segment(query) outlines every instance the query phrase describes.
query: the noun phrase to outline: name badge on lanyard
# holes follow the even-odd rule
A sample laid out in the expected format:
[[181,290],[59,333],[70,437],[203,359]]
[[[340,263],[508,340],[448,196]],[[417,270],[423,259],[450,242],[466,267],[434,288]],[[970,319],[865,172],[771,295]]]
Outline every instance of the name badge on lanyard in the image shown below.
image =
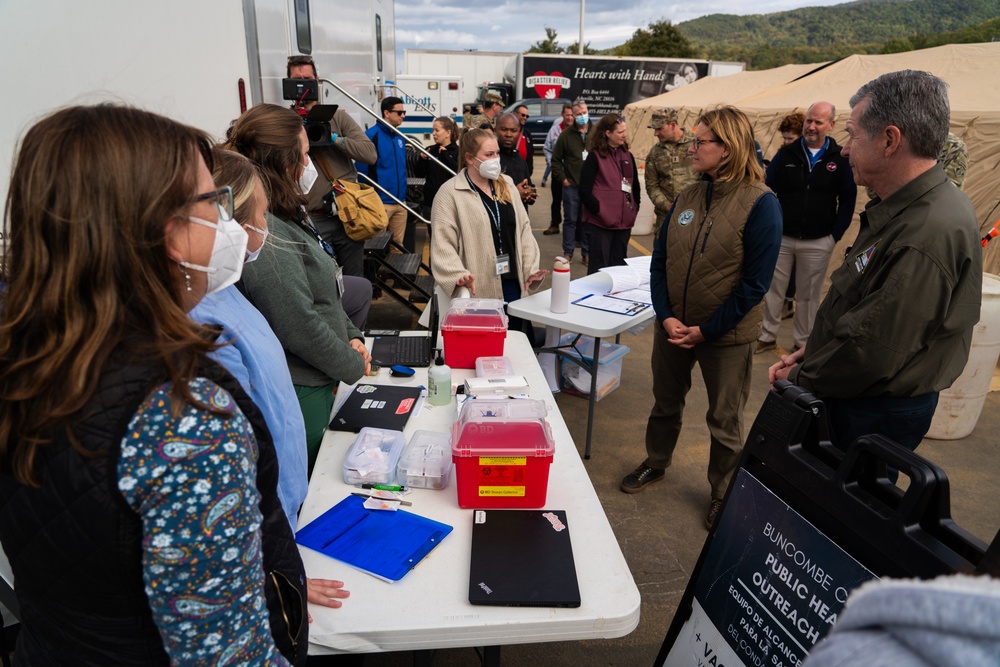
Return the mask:
[[503,275],[509,273],[510,269],[510,259],[508,254],[504,253],[497,256],[496,261],[496,275]]

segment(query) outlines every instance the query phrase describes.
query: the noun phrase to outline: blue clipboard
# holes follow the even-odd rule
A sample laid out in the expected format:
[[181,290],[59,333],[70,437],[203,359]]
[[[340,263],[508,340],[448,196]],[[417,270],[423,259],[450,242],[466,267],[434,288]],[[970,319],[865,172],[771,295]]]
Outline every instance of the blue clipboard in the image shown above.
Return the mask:
[[436,545],[454,529],[450,526],[406,511],[369,510],[363,506],[365,501],[359,497],[349,496],[296,533],[296,542],[386,581],[397,581],[420,562]]

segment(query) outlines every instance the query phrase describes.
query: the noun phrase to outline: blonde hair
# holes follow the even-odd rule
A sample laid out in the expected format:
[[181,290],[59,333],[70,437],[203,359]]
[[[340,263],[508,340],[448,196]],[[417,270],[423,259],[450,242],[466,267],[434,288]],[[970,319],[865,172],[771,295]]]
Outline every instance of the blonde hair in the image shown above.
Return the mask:
[[[474,129],[466,132],[461,139],[459,167],[467,169],[467,158],[477,156],[483,142],[489,139],[496,141],[495,135],[490,130]],[[495,193],[499,201],[508,204],[512,202],[511,193],[506,181],[502,176],[493,181]]]
[[764,181],[764,171],[757,158],[752,127],[746,115],[734,106],[720,106],[715,109],[702,113],[697,122],[712,131],[716,137],[729,151],[729,155],[722,159],[717,170],[716,182],[732,181],[748,185]]

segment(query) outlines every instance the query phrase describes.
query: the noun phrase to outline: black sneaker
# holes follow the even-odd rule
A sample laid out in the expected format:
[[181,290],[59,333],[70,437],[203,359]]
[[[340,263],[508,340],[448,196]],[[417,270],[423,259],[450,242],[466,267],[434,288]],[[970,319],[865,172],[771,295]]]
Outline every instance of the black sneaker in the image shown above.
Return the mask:
[[711,530],[722,506],[723,501],[719,499],[712,499],[709,511],[705,523],[707,529]]
[[652,468],[643,463],[632,472],[624,477],[620,485],[620,489],[626,493],[636,493],[640,491],[647,485],[662,480],[665,474],[665,470]]

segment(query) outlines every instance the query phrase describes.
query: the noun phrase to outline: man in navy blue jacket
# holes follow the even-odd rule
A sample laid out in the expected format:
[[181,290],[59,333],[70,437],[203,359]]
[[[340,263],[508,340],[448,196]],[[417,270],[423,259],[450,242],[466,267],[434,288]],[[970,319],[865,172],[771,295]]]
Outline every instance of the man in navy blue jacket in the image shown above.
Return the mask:
[[828,134],[835,125],[836,108],[828,102],[815,102],[808,110],[801,139],[781,148],[767,168],[765,182],[777,195],[783,214],[783,233],[780,253],[770,288],[766,296],[762,335],[755,351],[759,353],[776,348],[782,308],[787,287],[794,266],[796,291],[796,305],[793,326],[792,352],[804,345],[813,326],[820,301],[820,294],[834,247],[849,227],[854,211],[857,189],[849,162],[841,153],[841,148]]
[[[381,111],[385,124],[379,123],[367,130],[365,134],[375,145],[378,155],[376,163],[370,167],[362,162],[354,162],[358,173],[367,175],[392,196],[392,198],[379,190],[380,197],[385,207],[388,219],[388,227],[395,241],[401,245],[406,227],[407,210],[397,202],[404,202],[406,198],[407,184],[405,149],[405,140],[386,126],[397,128],[402,124],[406,113],[402,99],[395,97],[385,97],[381,103]],[[359,178],[359,182],[365,183],[364,178]]]

